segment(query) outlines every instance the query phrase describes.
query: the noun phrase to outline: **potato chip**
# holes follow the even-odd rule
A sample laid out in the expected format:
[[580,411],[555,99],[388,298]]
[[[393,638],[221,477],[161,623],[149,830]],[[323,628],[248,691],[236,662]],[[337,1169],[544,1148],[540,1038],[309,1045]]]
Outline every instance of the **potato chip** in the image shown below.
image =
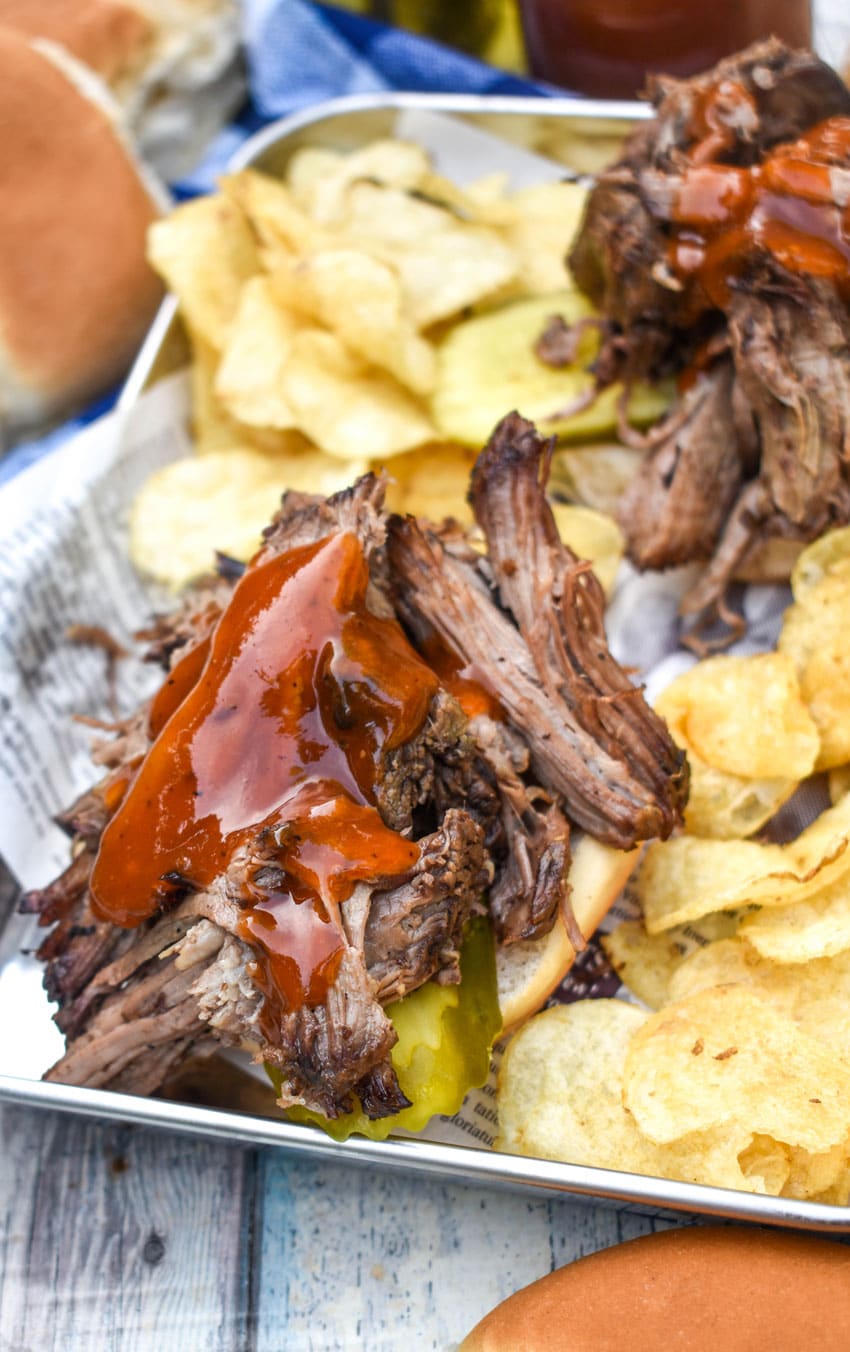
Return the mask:
[[480,204],[501,204],[507,193],[510,183],[510,175],[505,170],[495,170],[465,185],[465,195]]
[[782,1189],[783,1196],[804,1200],[820,1199],[826,1192],[833,1192],[836,1204],[846,1204],[850,1181],[850,1171],[848,1167],[848,1146],[842,1143],[822,1152],[812,1153],[799,1148],[793,1149],[789,1152],[790,1173]]
[[[588,369],[599,347],[598,333],[589,330],[582,336],[574,365],[559,370],[548,366],[535,355],[534,346],[550,316],[560,314],[570,325],[595,313],[589,301],[577,291],[566,291],[514,302],[455,325],[439,345],[437,384],[432,399],[432,413],[445,437],[480,448],[503,415],[513,408],[537,424],[541,433],[576,437],[611,433],[617,422],[616,406],[622,389],[613,385],[601,393],[587,410],[565,417],[562,412],[592,390],[595,380]],[[669,399],[665,391],[636,385],[629,406],[629,418],[637,422],[652,421],[663,413]]]
[[549,483],[551,491],[559,493],[566,498],[616,516],[622,496],[644,457],[644,452],[615,444],[592,444],[584,447],[558,447],[552,458]]
[[832,768],[828,774],[828,790],[831,803],[835,804],[850,791],[850,766],[845,765]]
[[280,454],[268,454],[246,447],[209,452],[203,456],[173,462],[150,477],[133,504],[130,521],[130,553],[135,567],[176,590],[203,574],[214,570],[216,551],[246,562],[260,546],[262,531],[279,506],[282,493],[288,489],[328,494],[342,490],[368,468],[366,461],[342,462],[308,446],[301,437],[284,435],[279,439]]
[[420,335],[403,313],[403,297],[400,283],[392,268],[367,254],[353,249],[330,249],[306,254],[290,265],[280,268],[273,274],[272,287],[279,305],[292,307],[335,333],[354,352],[387,371],[415,393],[426,394],[434,387],[436,372],[434,347]]
[[357,180],[368,180],[404,190],[417,189],[431,172],[429,156],[421,146],[404,140],[387,138],[370,142],[346,154],[323,148],[304,147],[296,152],[287,168],[287,183],[298,206],[320,225],[337,225],[344,219],[346,190]]
[[259,270],[259,260],[252,232],[240,208],[221,194],[197,198],[178,207],[168,216],[155,221],[148,231],[148,259],[178,298],[181,309],[191,329],[218,351],[224,346],[237,308],[243,283]]
[[725,773],[706,764],[682,741],[688,753],[690,776],[689,796],[685,811],[685,829],[694,836],[716,839],[744,839],[755,834],[773,817],[799,786],[796,779],[750,779]]
[[747,1181],[758,1180],[761,1186],[758,1190],[772,1196],[778,1196],[783,1190],[791,1174],[791,1161],[792,1151],[790,1147],[766,1135],[755,1134],[750,1143],[738,1156],[738,1163]]
[[226,411],[215,393],[214,387],[219,358],[218,352],[196,335],[193,341],[193,358],[190,370],[191,378],[192,436],[196,452],[203,455],[244,445],[238,424]]
[[647,930],[652,934],[715,911],[729,911],[756,902],[763,906],[782,906],[805,899],[850,871],[850,797],[823,812],[798,838],[783,846],[745,841],[707,840],[684,836],[650,845],[637,876],[636,889],[642,906]]
[[406,311],[415,327],[422,329],[449,318],[497,293],[517,276],[519,261],[495,229],[459,221],[449,210],[394,189],[359,181],[348,190],[344,229],[351,245],[365,249],[395,269],[401,281]]
[[276,468],[283,491],[291,490],[328,496],[348,488],[357,478],[370,470],[371,466],[366,459],[343,461],[311,445],[305,438],[281,434],[278,445],[270,444],[266,453],[268,459]]
[[669,982],[670,1001],[679,1001],[700,991],[721,985],[738,984],[747,986],[766,1002],[797,1023],[801,1031],[821,1042],[850,1064],[850,954],[843,953],[834,958],[823,958],[792,965],[780,965],[766,959],[746,940],[742,933],[738,936],[721,940],[696,951],[677,967]]
[[216,549],[239,559],[248,559],[260,545],[262,529],[279,505],[283,485],[279,466],[257,451],[232,449],[171,463],[149,478],[133,504],[130,521],[130,553],[135,567],[176,589],[195,578],[214,569]]
[[850,527],[842,527],[825,533],[805,548],[798,558],[791,575],[791,586],[795,601],[800,601],[827,575],[845,575],[850,569]]
[[759,845],[755,842],[707,840],[683,836],[649,846],[638,872],[635,884],[648,933],[655,934],[719,910],[737,910],[748,903],[748,888],[773,873],[778,874],[786,861],[781,845]]
[[475,453],[465,448],[449,444],[432,444],[392,458],[388,466],[390,477],[386,500],[388,509],[403,514],[409,513],[437,523],[449,516],[468,524],[472,522],[472,513],[467,501],[470,473],[476,457]]
[[[735,935],[730,935],[693,951],[679,964],[668,982],[669,1003],[677,1002],[700,991],[721,985],[732,984],[758,985],[759,977],[773,970],[746,941]],[[794,997],[793,988],[780,984],[777,988],[781,995],[780,1006],[789,1017],[793,1017]]]
[[707,658],[677,677],[656,701],[656,710],[682,731],[688,748],[692,748],[703,762],[726,773],[752,779],[782,778],[797,781],[812,773],[819,750],[818,733],[801,698],[793,662],[784,654],[770,652],[746,657],[723,655]]
[[614,519],[606,514],[582,506],[553,502],[551,506],[561,538],[578,557],[592,562],[594,571],[606,592],[612,590],[624,554],[625,544],[621,530]]
[[656,936],[649,936],[641,920],[621,922],[612,932],[602,935],[600,941],[608,959],[623,984],[635,995],[652,1009],[658,1009],[668,1002],[670,975],[683,960],[686,951],[669,932]]
[[371,459],[379,462],[411,448],[438,439],[434,428],[422,406],[392,378],[367,365],[347,350],[335,335],[312,328],[297,332],[284,374],[284,396],[295,412],[298,425],[323,451],[345,460]]
[[821,749],[817,763],[817,769],[828,769],[850,762],[850,661],[847,650],[846,635],[850,621],[850,570],[841,571],[835,563],[819,577],[811,558],[797,581],[798,588],[802,586],[802,596],[786,611],[778,643],[779,651],[791,658],[798,672],[801,692],[820,735]]
[[587,197],[587,187],[572,182],[560,181],[530,186],[514,193],[509,200],[513,218],[504,229],[504,237],[519,259],[518,288],[527,295],[549,294],[574,285],[566,261],[569,249],[582,217]]
[[850,1197],[850,1164],[845,1160],[845,1164],[835,1183],[822,1192],[814,1192],[809,1196],[808,1200],[829,1205],[846,1206]]
[[763,957],[777,963],[806,963],[814,959],[832,956],[850,950],[850,876],[841,876],[834,882],[805,899],[789,905],[759,909],[746,917],[740,931]]
[[499,1074],[498,1095],[499,1129],[496,1147],[508,1152],[587,1165],[740,1188],[748,1186],[736,1157],[749,1144],[750,1134],[745,1128],[695,1135],[662,1149],[644,1137],[622,1103],[623,1068],[630,1038],[643,1027],[649,1016],[622,1001],[598,999],[554,1007],[530,1019],[508,1044]]
[[653,1015],[633,1035],[627,1051],[624,1078],[624,1101],[643,1133],[660,1144],[725,1124],[733,1124],[816,1155],[846,1143],[850,1129],[850,1067],[831,1051],[801,1031],[795,1023],[742,985],[727,985],[700,992]]
[[[821,747],[816,769],[823,770],[844,765],[850,757],[850,653],[847,646],[847,632],[842,623],[840,630],[837,626],[824,635],[824,646],[812,656],[801,673],[800,684],[802,694],[820,737]],[[850,620],[850,603],[845,614]]]
[[296,414],[284,394],[284,375],[296,334],[303,325],[276,302],[269,279],[258,275],[244,284],[237,313],[215,379],[215,395],[230,415],[245,424],[271,428],[292,428],[297,426]]
[[555,1006],[529,1020],[509,1042],[499,1072],[498,1097],[499,1125],[497,1148],[515,1153],[569,1159],[577,1163],[620,1168],[623,1136],[638,1150],[641,1145],[634,1123],[624,1112],[621,1100],[621,1080],[625,1051],[632,1033],[642,1026],[649,1015],[622,1001],[595,1000]]
[[295,429],[284,430],[253,426],[239,421],[230,414],[215,392],[215,379],[219,364],[218,354],[201,340],[196,338],[194,342],[194,358],[191,368],[192,400],[192,431],[195,452],[200,455],[235,449],[248,449],[270,454],[286,456],[297,455],[312,445],[307,438]]
[[[799,1148],[791,1147],[768,1136],[755,1135],[751,1145],[738,1158],[744,1174],[749,1178],[760,1177],[769,1195],[780,1195],[805,1200],[822,1199],[827,1188],[835,1192],[834,1201],[838,1202],[847,1166],[847,1148],[843,1145],[836,1146],[827,1151],[815,1154]],[[850,1179],[844,1179],[845,1194]]]
[[292,195],[283,183],[255,170],[244,170],[238,173],[224,176],[219,182],[224,200],[235,204],[253,228],[266,267],[270,268],[284,263],[295,254],[317,246],[326,239],[334,240],[324,232],[297,205]]
[[649,935],[641,920],[623,921],[612,932],[601,935],[600,942],[612,966],[625,986],[652,1009],[659,1009],[671,1000],[670,987],[673,976],[690,955],[704,947],[715,947],[713,941],[735,933],[738,921],[737,913],[719,913],[688,925],[678,926],[657,935]]
[[505,175],[497,174],[466,187],[462,187],[442,175],[431,171],[419,181],[417,192],[432,202],[449,210],[459,220],[473,223],[498,226],[509,226],[514,219],[514,209],[505,192],[507,184]]

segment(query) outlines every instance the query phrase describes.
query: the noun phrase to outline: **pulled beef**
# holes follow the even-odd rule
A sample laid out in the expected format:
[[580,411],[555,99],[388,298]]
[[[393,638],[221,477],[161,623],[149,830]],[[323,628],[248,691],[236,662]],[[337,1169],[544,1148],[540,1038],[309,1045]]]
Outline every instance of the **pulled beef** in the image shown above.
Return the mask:
[[666,729],[608,651],[602,621],[604,597],[593,572],[562,545],[543,488],[544,445],[529,422],[512,413],[496,428],[473,473],[472,502],[488,543],[492,583],[476,553],[446,549],[435,533],[425,531],[411,518],[390,520],[388,547],[392,572],[397,580],[397,607],[414,633],[429,625],[494,693],[529,747],[531,768],[541,788],[564,805],[571,819],[602,841],[627,849],[639,840],[667,836],[678,821],[687,790],[687,768]]
[[641,569],[661,568],[712,557],[744,476],[732,405],[733,368],[728,358],[697,378],[672,411],[657,428],[654,442],[623,496],[619,514],[631,560]]
[[[489,544],[489,561],[480,557],[463,532],[425,533],[413,519],[388,518],[383,510],[384,481],[370,474],[330,499],[289,492],[265,536],[267,549],[282,553],[344,531],[356,535],[369,566],[367,607],[376,618],[399,617],[415,640],[436,631],[494,695],[505,716],[467,715],[450,690],[439,686],[416,735],[382,752],[372,796],[384,825],[419,844],[417,861],[403,876],[372,876],[343,901],[321,900],[341,942],[334,976],[323,996],[295,1006],[273,994],[243,919],[258,897],[277,897],[288,888],[282,843],[290,825],[268,819],[239,847],[212,883],[202,888],[169,873],[172,891],[136,929],[107,923],[95,913],[90,882],[102,835],[151,741],[149,705],[115,726],[95,757],[109,772],[61,817],[74,845],[71,865],[55,882],[24,897],[23,907],[50,928],[39,951],[68,1050],[48,1074],[51,1079],[144,1093],[158,1090],[189,1057],[208,1054],[219,1044],[245,1047],[278,1071],[282,1105],[300,1104],[332,1118],[359,1105],[372,1118],[396,1113],[407,1104],[389,1060],[396,1035],[383,1007],[430,980],[458,982],[460,944],[469,917],[488,906],[501,942],[543,935],[562,912],[577,948],[583,944],[568,903],[570,819],[621,846],[670,830],[678,817],[686,785],[680,755],[607,650],[602,623],[602,594],[589,569],[561,546],[542,490],[546,447],[516,415],[501,425],[479,462],[473,485],[476,511]],[[219,581],[189,597],[173,617],[159,617],[148,633],[153,657],[171,671],[191,648],[207,638],[228,604],[229,582]]]
[[459,953],[464,924],[471,911],[479,906],[494,872],[484,846],[483,830],[466,811],[454,808],[445,813],[440,829],[420,841],[421,856],[410,878],[391,890],[373,893],[365,924],[363,949],[366,966],[382,1004],[399,999],[432,977],[440,984],[458,984],[460,980]]
[[[648,87],[656,115],[630,135],[619,161],[600,176],[589,197],[583,223],[568,260],[577,282],[599,307],[607,329],[594,369],[598,384],[692,372],[665,424],[651,433],[645,464],[622,502],[620,517],[632,561],[641,569],[708,560],[709,568],[683,602],[683,613],[695,619],[690,641],[699,648],[701,631],[718,616],[729,619],[724,597],[738,564],[771,535],[806,542],[830,525],[850,521],[848,346],[850,331],[847,296],[830,278],[787,268],[763,245],[749,240],[728,283],[728,296],[677,270],[671,251],[672,232],[680,216],[685,176],[707,169],[757,169],[769,153],[800,138],[827,119],[850,117],[850,92],[832,69],[809,53],[792,51],[770,38],[691,80],[653,79]],[[826,150],[833,203],[839,215],[847,201],[850,166],[834,146]]]
[[[627,357],[620,362],[633,374],[656,375],[660,369],[675,369],[681,361],[675,350],[685,340],[692,323],[692,299],[669,269],[666,225],[678,175],[689,162],[713,160],[744,167],[754,164],[774,145],[794,139],[824,118],[850,115],[850,92],[836,72],[809,52],[792,51],[775,39],[769,39],[724,60],[703,75],[684,80],[664,76],[649,78],[648,92],[656,114],[651,122],[640,124],[627,140],[620,159],[599,177],[588,199],[584,219],[567,261],[578,283],[608,319],[628,335]],[[715,99],[711,130],[701,125],[700,104],[723,85],[723,92]]]

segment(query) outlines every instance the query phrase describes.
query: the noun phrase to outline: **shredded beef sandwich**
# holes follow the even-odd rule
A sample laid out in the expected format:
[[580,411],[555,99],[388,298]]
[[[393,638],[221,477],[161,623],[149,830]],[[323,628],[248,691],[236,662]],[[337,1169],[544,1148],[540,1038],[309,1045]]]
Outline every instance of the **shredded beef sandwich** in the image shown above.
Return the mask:
[[358,1105],[370,1119],[393,1115],[406,1105],[389,1054],[397,1036],[384,1008],[428,981],[458,983],[460,943],[471,915],[489,913],[498,942],[505,944],[545,934],[569,908],[570,835],[573,824],[618,848],[671,833],[687,794],[687,770],[666,729],[607,650],[602,591],[590,568],[561,544],[545,494],[547,446],[516,413],[499,425],[475,467],[471,497],[485,547],[455,527],[390,516],[383,510],[384,482],[371,474],[329,499],[288,492],[257,556],[240,576],[195,589],[177,612],[155,624],[153,653],[168,673],[159,692],[96,751],[107,774],[60,819],[72,840],[73,863],[53,884],[25,896],[23,907],[51,929],[39,949],[68,1049],[47,1078],[138,1093],[156,1092],[186,1059],[225,1046],[247,1046],[276,1072],[283,1106],[302,1105],[332,1119]]

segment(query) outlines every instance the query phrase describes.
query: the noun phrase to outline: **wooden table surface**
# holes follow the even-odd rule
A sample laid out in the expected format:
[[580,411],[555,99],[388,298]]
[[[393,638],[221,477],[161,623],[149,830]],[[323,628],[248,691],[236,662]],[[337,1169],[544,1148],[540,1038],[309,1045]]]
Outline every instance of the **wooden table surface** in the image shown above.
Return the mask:
[[517,1288],[573,1258],[670,1223],[649,1217],[557,1199],[549,1200],[295,1158],[281,1149],[251,1149],[46,1111],[0,1106],[0,1349],[4,1352],[231,1352],[322,1352],[326,1349],[450,1349],[489,1307]]

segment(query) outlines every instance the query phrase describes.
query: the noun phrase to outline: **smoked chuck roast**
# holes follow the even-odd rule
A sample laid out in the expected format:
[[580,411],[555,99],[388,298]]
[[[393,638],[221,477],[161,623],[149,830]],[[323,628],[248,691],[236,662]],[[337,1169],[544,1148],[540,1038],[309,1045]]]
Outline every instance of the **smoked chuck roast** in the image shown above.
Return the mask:
[[[729,582],[769,540],[809,541],[831,526],[850,522],[850,92],[835,72],[813,56],[769,39],[691,80],[655,78],[648,85],[656,116],[633,131],[618,162],[598,177],[568,261],[577,283],[601,309],[604,338],[594,369],[600,387],[617,380],[677,378],[679,393],[666,417],[643,438],[622,426],[624,438],[646,448],[645,458],[622,501],[620,516],[630,558],[641,570],[704,561],[708,566],[681,606],[697,648],[703,631],[720,618],[730,639],[741,625],[726,603]],[[570,337],[552,329],[537,350],[563,347]]]
[[153,625],[151,654],[168,673],[159,692],[95,751],[106,774],[60,818],[72,842],[72,863],[58,880],[25,896],[22,906],[50,928],[39,951],[68,1050],[47,1076],[53,1080],[147,1094],[160,1088],[188,1057],[243,1045],[278,1072],[282,1105],[300,1104],[333,1118],[359,1104],[374,1119],[406,1106],[389,1055],[397,1035],[383,1007],[429,981],[458,983],[460,941],[470,916],[488,911],[500,944],[544,935],[563,913],[578,948],[582,943],[569,907],[570,832],[574,825],[623,850],[649,837],[666,837],[679,822],[687,791],[687,767],[663,724],[607,649],[600,583],[560,541],[544,491],[548,448],[529,423],[513,413],[499,425],[476,465],[470,492],[479,532],[386,514],[383,478],[369,474],[330,499],[288,492],[252,564],[190,592],[179,609]]

